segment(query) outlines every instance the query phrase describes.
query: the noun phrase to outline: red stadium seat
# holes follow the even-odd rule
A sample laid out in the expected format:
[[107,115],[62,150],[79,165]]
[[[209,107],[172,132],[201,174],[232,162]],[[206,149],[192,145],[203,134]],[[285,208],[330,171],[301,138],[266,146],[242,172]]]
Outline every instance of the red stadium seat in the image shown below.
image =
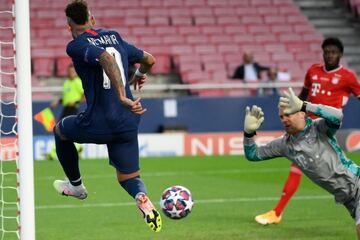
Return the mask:
[[191,9],[191,12],[193,16],[213,16],[213,11],[211,7],[201,6],[203,7],[195,7]]
[[168,26],[170,21],[169,22],[169,18],[166,16],[155,16],[148,18],[148,22],[147,20],[149,26]]
[[216,19],[214,17],[210,16],[195,16],[194,19],[195,25],[199,25],[197,26],[204,25],[215,25],[215,23]]
[[54,67],[55,63],[54,58],[38,57],[37,57],[32,60],[34,68],[34,72],[35,76],[44,77],[49,77],[54,76]]
[[151,72],[153,74],[166,74],[170,73],[170,57],[167,55],[157,55],[155,56],[156,60],[156,64],[152,67]]
[[239,22],[241,22],[239,17],[237,16],[218,16],[216,19],[217,24],[226,26],[231,25],[237,25],[241,23]]
[[220,7],[214,8],[214,15],[217,16],[236,16],[236,9],[234,7],[230,7],[226,6],[227,7]]
[[171,25],[176,26],[191,26],[193,23],[193,19],[191,17],[183,16],[172,16],[171,19]]
[[209,42],[208,37],[204,35],[188,35],[190,36],[186,36],[185,40],[187,41],[185,42],[191,45],[196,44],[205,44]]
[[222,34],[223,32],[223,27],[219,26],[205,25],[206,26],[201,26],[200,29],[201,33],[206,34]]
[[72,62],[72,60],[68,57],[64,57],[66,58],[60,58],[56,59],[56,67],[57,71],[56,72],[56,76],[61,77],[66,77],[68,75],[67,71],[68,67]]
[[184,4],[186,7],[201,6],[206,6],[206,0],[184,0]]

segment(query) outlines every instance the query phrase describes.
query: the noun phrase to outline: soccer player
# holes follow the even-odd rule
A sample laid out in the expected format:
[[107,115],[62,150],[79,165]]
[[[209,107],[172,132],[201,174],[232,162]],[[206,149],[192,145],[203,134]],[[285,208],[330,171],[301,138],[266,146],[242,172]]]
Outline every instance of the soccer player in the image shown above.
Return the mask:
[[[146,74],[155,62],[154,56],[137,48],[123,40],[117,31],[102,29],[94,29],[95,19],[90,13],[87,3],[81,0],[74,0],[66,6],[65,10],[68,26],[73,38],[67,45],[67,53],[72,59],[76,71],[81,79],[86,99],[87,107],[85,111],[75,116],[69,116],[58,122],[54,130],[56,149],[59,160],[68,180],[56,180],[53,185],[58,193],[80,199],[85,199],[88,193],[82,181],[79,166],[78,156],[73,142],[84,143],[107,144],[109,162],[116,170],[117,179],[121,186],[133,197],[147,224],[154,231],[158,233],[161,229],[161,218],[159,213],[155,208],[148,197],[144,183],[140,178],[139,166],[138,127],[140,116],[147,110],[141,106],[140,98],[134,100],[130,90],[129,84],[134,84],[134,89],[142,88],[146,80]],[[128,65],[140,62],[140,66],[129,83],[128,79]]]
[[[336,141],[335,134],[340,127],[343,115],[340,109],[318,104],[314,104],[309,102],[304,102],[297,97],[290,87],[289,92],[285,92],[285,96],[280,98],[279,107],[279,115],[286,132],[282,137],[278,138],[263,146],[257,146],[253,138],[257,130],[264,120],[264,115],[260,107],[254,106],[246,108],[246,112],[244,126],[244,149],[246,158],[251,161],[260,161],[280,157],[285,157],[295,164],[315,183],[329,192],[334,195],[336,202],[344,205],[355,220],[358,239],[360,239],[360,207],[359,203],[360,199],[360,185],[359,180],[360,172],[360,168],[349,159],[346,156]],[[306,117],[305,112],[317,115],[319,118],[314,120]]]
[[[323,56],[324,64],[315,64],[311,66],[307,72],[302,90],[299,96],[300,100],[306,100],[316,104],[322,104],[331,106],[340,109],[346,105],[350,94],[354,95],[360,99],[360,86],[356,76],[352,71],[340,65],[340,60],[343,55],[344,47],[341,41],[336,38],[326,38],[322,44]],[[276,224],[280,223],[283,211],[289,201],[294,194],[296,192],[301,181],[302,171],[293,163],[290,168],[290,172],[283,188],[281,197],[274,209],[266,213],[256,216],[255,220],[259,223],[264,225],[269,224]],[[317,116],[310,114],[309,117],[316,118]]]

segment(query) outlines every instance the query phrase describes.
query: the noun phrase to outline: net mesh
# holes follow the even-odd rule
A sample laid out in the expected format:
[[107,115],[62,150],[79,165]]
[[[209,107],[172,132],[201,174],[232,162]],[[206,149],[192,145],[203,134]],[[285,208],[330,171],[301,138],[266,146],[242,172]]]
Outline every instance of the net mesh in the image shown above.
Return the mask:
[[2,0],[0,7],[0,216],[1,220],[0,227],[0,240],[20,239],[19,232],[19,210],[18,195],[17,154],[18,150],[17,141],[16,92],[15,57],[14,5],[12,1]]

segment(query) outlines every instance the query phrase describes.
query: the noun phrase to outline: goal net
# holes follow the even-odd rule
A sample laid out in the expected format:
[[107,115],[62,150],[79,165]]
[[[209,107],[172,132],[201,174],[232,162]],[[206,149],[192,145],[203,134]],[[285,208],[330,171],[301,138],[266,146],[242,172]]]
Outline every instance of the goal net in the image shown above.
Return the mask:
[[[0,240],[21,239],[35,239],[34,219],[33,172],[32,141],[32,133],[31,114],[31,74],[29,70],[30,66],[23,66],[23,64],[30,65],[30,57],[29,36],[26,38],[29,33],[28,19],[23,22],[24,26],[20,27],[19,21],[22,21],[29,16],[28,1],[20,1],[14,3],[13,0],[1,0],[0,9]],[[23,147],[26,142],[31,148]],[[20,16],[25,12],[25,16]],[[27,179],[28,183],[23,180]]]

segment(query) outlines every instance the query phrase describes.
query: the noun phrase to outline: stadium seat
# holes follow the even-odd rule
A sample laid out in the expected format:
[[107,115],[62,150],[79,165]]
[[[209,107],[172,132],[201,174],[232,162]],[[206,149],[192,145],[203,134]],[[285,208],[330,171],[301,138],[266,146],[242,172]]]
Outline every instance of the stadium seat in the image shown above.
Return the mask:
[[56,61],[56,76],[61,77],[65,77],[69,74],[67,72],[68,67],[72,62],[72,61],[69,57],[66,57],[62,58],[57,58]]
[[37,57],[32,60],[34,68],[34,72],[35,76],[42,77],[50,77],[54,76],[54,67],[55,63],[54,58],[47,57],[49,58],[43,57]]
[[152,67],[151,72],[153,74],[165,74],[170,73],[170,59],[169,55],[156,55],[156,64]]

